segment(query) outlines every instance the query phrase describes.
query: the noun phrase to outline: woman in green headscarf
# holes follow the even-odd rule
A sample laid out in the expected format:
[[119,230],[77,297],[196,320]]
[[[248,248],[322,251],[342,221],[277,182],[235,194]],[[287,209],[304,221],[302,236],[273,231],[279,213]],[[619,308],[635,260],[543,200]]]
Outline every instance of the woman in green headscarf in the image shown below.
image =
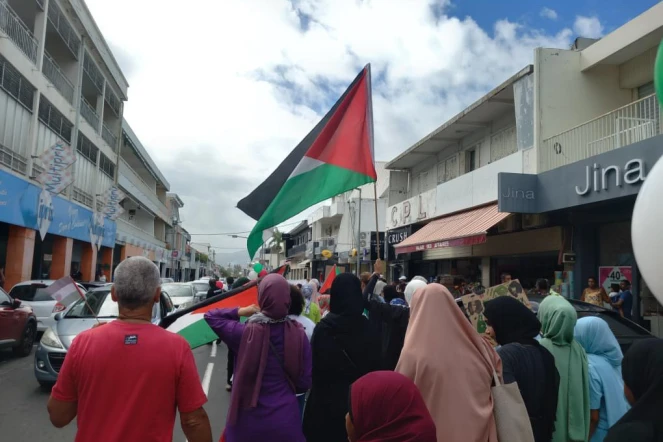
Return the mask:
[[560,379],[555,427],[552,442],[580,441],[586,441],[589,435],[590,415],[588,361],[583,347],[574,340],[574,330],[577,320],[577,313],[571,304],[564,298],[556,296],[547,296],[540,305],[538,312],[538,316],[542,324],[542,330],[543,338],[540,343],[553,354]]

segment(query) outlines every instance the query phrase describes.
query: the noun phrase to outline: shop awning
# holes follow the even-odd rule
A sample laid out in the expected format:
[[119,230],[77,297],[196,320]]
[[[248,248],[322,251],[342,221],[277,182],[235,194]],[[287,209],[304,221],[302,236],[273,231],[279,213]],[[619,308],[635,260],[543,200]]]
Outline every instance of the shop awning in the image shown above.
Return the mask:
[[395,254],[409,253],[441,248],[473,245],[484,243],[486,239],[486,231],[510,215],[510,213],[499,213],[497,203],[453,215],[433,221],[426,225],[403,241],[395,246]]

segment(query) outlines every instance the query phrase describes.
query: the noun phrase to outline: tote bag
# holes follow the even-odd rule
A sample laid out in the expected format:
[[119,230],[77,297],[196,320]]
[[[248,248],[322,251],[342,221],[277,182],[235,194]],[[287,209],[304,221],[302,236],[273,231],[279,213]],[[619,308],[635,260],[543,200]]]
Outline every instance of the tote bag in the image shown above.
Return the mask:
[[495,385],[491,389],[491,393],[493,400],[493,413],[496,425],[498,440],[500,442],[534,442],[534,438],[528,413],[519,389],[517,383],[503,384],[500,380],[492,363],[492,359],[487,356],[484,349],[484,356],[491,366]]

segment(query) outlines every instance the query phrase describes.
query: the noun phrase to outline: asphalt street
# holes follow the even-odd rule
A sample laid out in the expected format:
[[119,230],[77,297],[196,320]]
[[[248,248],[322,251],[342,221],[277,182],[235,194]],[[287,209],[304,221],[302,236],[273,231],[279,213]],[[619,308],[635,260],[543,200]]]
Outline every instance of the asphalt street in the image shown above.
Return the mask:
[[[34,352],[26,358],[16,358],[10,350],[0,350],[0,442],[74,442],[76,430],[75,422],[62,429],[56,429],[50,423],[46,407],[50,392],[42,390],[35,379],[33,370]],[[218,346],[204,346],[193,350],[202,385],[208,396],[208,403],[204,406],[209,416],[212,427],[214,441],[218,441],[224,426],[230,395],[225,389],[226,381],[226,356],[227,348],[223,343]],[[180,428],[178,415],[175,424],[173,442],[185,442],[186,438]]]

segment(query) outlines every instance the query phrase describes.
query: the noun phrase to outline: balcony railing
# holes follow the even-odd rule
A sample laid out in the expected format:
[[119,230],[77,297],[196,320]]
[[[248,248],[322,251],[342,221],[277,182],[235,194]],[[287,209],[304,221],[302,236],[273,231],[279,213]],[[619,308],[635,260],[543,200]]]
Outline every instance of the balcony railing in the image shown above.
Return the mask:
[[120,101],[118,98],[110,88],[111,87],[107,86],[105,92],[105,100],[116,116],[120,117],[120,107],[121,109]]
[[42,69],[44,74],[54,86],[70,104],[73,104],[74,90],[74,86],[68,79],[54,60],[46,51],[44,54],[43,67]]
[[97,89],[99,93],[103,93],[104,82],[104,78],[89,54],[85,51],[83,65],[84,71]]
[[[141,177],[129,166],[127,162],[120,158],[119,167],[120,180],[125,178],[143,194],[150,201],[138,201],[143,203],[163,220],[170,221],[167,208],[158,198],[154,189],[147,185]],[[137,198],[141,195],[135,195]]]
[[94,109],[85,99],[86,98],[81,97],[81,114],[85,120],[89,123],[96,132],[98,132],[99,124],[99,117]]
[[287,249],[286,253],[286,257],[289,258],[300,254],[304,254],[305,253],[307,248],[307,244],[300,244]]
[[117,138],[108,127],[104,124],[103,123],[102,130],[102,137],[111,148],[115,151],[117,147]]
[[15,12],[10,8],[8,4],[0,1],[0,28],[31,61],[36,64],[37,58],[38,45],[37,41],[30,30],[21,20]]
[[612,111],[543,141],[539,156],[539,172],[543,172],[641,141],[662,134],[661,109],[654,94]]
[[141,229],[131,222],[121,218],[117,218],[117,237],[122,240],[122,237],[127,237],[122,241],[131,242],[131,238],[135,238],[135,242],[143,242],[162,248],[166,247],[166,243],[158,239],[153,235]]
[[76,59],[78,59],[80,46],[81,42],[80,39],[59,8],[55,1],[49,2],[48,15],[48,19],[62,39],[65,44]]

